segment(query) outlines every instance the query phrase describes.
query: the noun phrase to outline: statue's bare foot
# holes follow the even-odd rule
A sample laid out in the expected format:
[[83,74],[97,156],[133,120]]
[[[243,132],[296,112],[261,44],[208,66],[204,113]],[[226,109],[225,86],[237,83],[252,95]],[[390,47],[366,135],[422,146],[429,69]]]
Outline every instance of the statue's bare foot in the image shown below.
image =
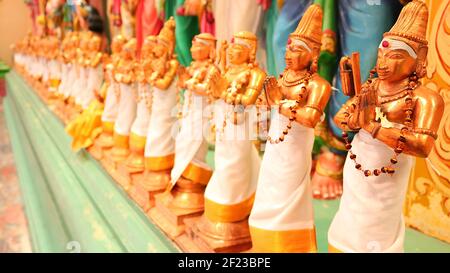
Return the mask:
[[313,173],[312,181],[313,197],[317,199],[325,199],[329,200],[339,198],[342,194],[343,190],[342,181],[342,173],[345,157],[337,155],[327,150],[326,149],[319,154],[314,174]]

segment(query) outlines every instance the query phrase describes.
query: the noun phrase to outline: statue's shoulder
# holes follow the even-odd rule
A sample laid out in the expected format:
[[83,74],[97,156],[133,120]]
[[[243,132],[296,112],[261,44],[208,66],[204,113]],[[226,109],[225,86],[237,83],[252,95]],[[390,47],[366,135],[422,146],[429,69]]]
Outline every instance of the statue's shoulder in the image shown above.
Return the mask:
[[420,85],[413,91],[414,97],[419,103],[432,105],[436,107],[444,107],[445,103],[442,97],[439,93],[439,92],[433,90],[423,85]]
[[311,80],[317,84],[317,85],[329,87],[331,88],[331,84],[326,80],[318,74],[317,73],[313,75]]
[[265,79],[266,75],[267,76],[266,72],[259,67],[260,66],[256,66],[252,68],[251,67],[250,73],[251,73],[253,77]]

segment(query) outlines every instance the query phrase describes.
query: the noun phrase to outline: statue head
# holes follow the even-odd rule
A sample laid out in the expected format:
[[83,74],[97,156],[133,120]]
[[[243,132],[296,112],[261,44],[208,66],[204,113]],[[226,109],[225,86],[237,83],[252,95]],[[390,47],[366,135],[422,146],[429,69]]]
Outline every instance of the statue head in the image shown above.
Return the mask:
[[141,49],[141,55],[140,55],[142,59],[150,58],[152,54],[153,50],[153,48],[156,44],[157,43],[156,36],[147,36],[144,40]]
[[255,63],[256,57],[257,43],[257,39],[256,35],[250,32],[246,31],[242,31],[235,33],[232,39],[231,44],[227,52],[229,59],[230,63],[235,65],[246,64],[244,63],[251,64]]
[[197,35],[196,35],[192,41],[191,54],[194,60],[199,61],[211,60],[214,61],[215,57],[216,42],[216,38],[212,35],[208,33],[202,33]]
[[132,38],[123,46],[122,55],[124,59],[128,60],[132,60],[134,59],[136,55],[137,45],[137,40],[134,38]]
[[115,36],[111,44],[111,50],[113,54],[117,54],[121,52],[126,42],[126,40],[123,35],[119,35]]
[[101,37],[97,35],[93,35],[93,36],[89,41],[89,49],[90,53],[97,52],[99,52],[101,49],[102,41]]
[[379,45],[377,63],[376,68],[379,79],[384,81],[395,82],[403,80],[414,74],[420,78],[426,75],[426,61],[428,49],[426,37],[427,24],[428,20],[428,10],[425,3],[415,0],[406,5],[402,10],[397,21],[390,31],[384,34],[383,39]]
[[164,56],[169,57],[170,57],[174,54],[175,44],[175,22],[173,17],[170,17],[164,24],[164,25],[157,37],[156,41],[157,41],[156,45],[153,48],[153,53],[154,57],[159,58]]
[[296,70],[310,69],[314,72],[316,69],[317,61],[320,51],[322,36],[322,23],[323,13],[321,8],[318,4],[313,4],[306,10],[295,31],[289,35],[285,57],[287,69]]

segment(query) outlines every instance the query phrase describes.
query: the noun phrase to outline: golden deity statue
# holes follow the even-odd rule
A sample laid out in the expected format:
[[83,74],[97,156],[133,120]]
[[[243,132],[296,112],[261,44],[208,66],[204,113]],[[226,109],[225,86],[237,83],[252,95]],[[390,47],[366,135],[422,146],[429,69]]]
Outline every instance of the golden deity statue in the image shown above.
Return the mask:
[[71,118],[79,109],[74,109],[75,105],[75,100],[74,96],[75,92],[75,87],[79,78],[79,65],[78,61],[81,53],[79,49],[81,39],[80,37],[80,33],[74,32],[70,37],[66,51],[62,53],[64,54],[68,64],[68,73],[67,80],[65,85],[64,96],[65,102],[63,112],[63,122],[67,123]]
[[294,32],[290,34],[287,44],[286,55],[286,68],[278,80],[274,77],[267,77],[265,85],[265,101],[277,111],[272,115],[268,140],[261,166],[254,205],[249,220],[253,251],[258,252],[317,252],[314,223],[310,176],[312,161],[311,155],[314,141],[314,127],[320,122],[324,115],[324,111],[331,94],[331,85],[317,74],[317,64],[321,46],[323,12],[319,5],[313,4],[306,11]]
[[225,41],[222,45],[219,64],[222,69],[221,73],[215,73],[210,76],[210,93],[221,98],[215,102],[214,116],[216,129],[215,164],[216,168],[205,190],[205,214],[191,226],[192,233],[206,243],[213,251],[241,251],[247,249],[251,246],[248,222],[248,217],[252,208],[258,177],[260,160],[257,148],[253,145],[253,141],[257,136],[251,132],[255,125],[251,122],[257,120],[254,105],[262,90],[266,74],[260,69],[255,61],[257,46],[257,38],[252,32],[242,31],[234,34],[229,48]]
[[48,90],[50,93],[49,99],[54,100],[60,97],[58,91],[57,93],[61,80],[61,64],[58,59],[60,50],[60,43],[58,38],[54,36],[50,36],[48,42],[49,47],[48,50],[48,61],[49,79],[49,83]]
[[152,103],[152,91],[149,84],[150,78],[153,72],[151,64],[152,62],[152,50],[156,43],[156,36],[148,36],[144,41],[141,49],[139,59],[134,68],[134,73],[136,77],[136,95],[137,93],[136,100],[137,106],[136,117],[132,124],[129,145],[130,154],[125,162],[128,173],[140,173],[144,171],[144,153],[147,133],[150,116],[150,112]]
[[402,208],[414,157],[427,157],[433,147],[444,109],[443,99],[438,93],[422,85],[419,80],[425,76],[428,45],[426,34],[428,19],[428,7],[421,1],[413,0],[403,8],[396,23],[389,32],[385,33],[379,46],[377,64],[366,83],[360,84],[357,53],[352,58],[344,57],[341,61],[341,71],[343,78],[343,90],[352,97],[335,116],[336,123],[344,130],[358,132],[352,142],[348,142],[348,134],[344,132],[343,137],[346,142],[346,147],[349,151],[344,168],[344,191],[339,209],[330,227],[328,236],[330,251],[355,252],[402,252],[405,232],[405,225],[402,214]]
[[88,76],[89,45],[93,37],[93,33],[89,31],[84,31],[80,33],[80,41],[79,45],[76,49],[76,60],[75,65],[77,78],[72,88],[71,96],[72,96],[74,104],[72,104],[73,108],[73,114],[70,120],[71,120],[83,111],[83,102],[86,91]]
[[104,100],[104,108],[101,119],[102,123],[101,132],[99,136],[95,141],[93,147],[89,150],[95,158],[100,160],[103,156],[103,150],[109,149],[113,146],[114,142],[113,136],[114,132],[114,123],[117,117],[118,108],[120,95],[119,84],[115,79],[115,73],[118,69],[121,58],[120,58],[123,47],[126,43],[126,39],[119,35],[114,38],[111,47],[112,54],[106,59],[104,68],[105,70],[106,92]]
[[212,99],[210,92],[210,76],[219,71],[215,64],[216,38],[207,32],[195,36],[192,42],[191,52],[193,60],[188,68],[179,70],[178,86],[184,90],[184,101],[179,118],[181,128],[175,139],[175,162],[171,174],[171,182],[166,192],[155,197],[156,208],[151,211],[149,215],[173,238],[182,234],[184,230],[183,220],[187,218],[201,215],[204,209],[204,190],[212,174],[212,169],[206,164],[206,156],[208,149],[208,145],[205,134],[209,124],[209,120],[205,112]]
[[87,71],[86,73],[87,78],[81,101],[81,105],[83,109],[86,109],[89,105],[99,94],[100,89],[103,82],[104,75],[103,74],[103,68],[101,63],[103,56],[101,45],[102,45],[102,41],[101,37],[97,35],[93,35],[89,41],[87,47],[87,51],[85,55],[84,65],[85,65]]
[[122,162],[129,156],[129,137],[132,123],[134,120],[136,113],[135,84],[135,77],[134,68],[136,57],[137,41],[133,38],[128,41],[123,47],[120,60],[114,74],[114,78],[119,84],[119,102],[117,111],[118,111],[114,127],[114,144],[111,151],[111,155],[114,162]]
[[152,48],[151,74],[148,80],[151,90],[150,118],[147,130],[144,155],[145,159],[145,169],[143,178],[138,180],[134,185],[138,192],[143,192],[147,203],[147,208],[150,204],[147,202],[153,202],[153,195],[164,190],[168,185],[170,178],[170,172],[174,163],[175,143],[173,133],[173,127],[176,121],[176,117],[172,112],[176,106],[177,102],[177,91],[175,81],[179,64],[174,53],[175,47],[175,21],[172,16],[164,24],[162,29],[156,38],[156,42]]
[[94,140],[101,131],[101,117],[104,108],[103,101],[104,94],[101,93],[101,88],[103,81],[103,66],[102,61],[103,53],[100,52],[101,48],[101,38],[95,34],[88,43],[88,51],[85,55],[84,62],[85,69],[87,70],[87,77],[84,88],[81,93],[81,105],[84,111],[79,115],[66,126],[66,132],[73,138],[72,143],[72,148],[75,152],[82,148],[87,148],[92,145]]

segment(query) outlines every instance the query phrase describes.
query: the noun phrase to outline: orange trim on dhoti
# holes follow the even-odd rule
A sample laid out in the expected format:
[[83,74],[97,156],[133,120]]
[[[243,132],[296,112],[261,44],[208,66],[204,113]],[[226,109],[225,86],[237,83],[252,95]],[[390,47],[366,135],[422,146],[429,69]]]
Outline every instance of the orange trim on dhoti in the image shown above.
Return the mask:
[[183,177],[192,181],[199,184],[206,185],[209,181],[212,175],[212,170],[203,168],[197,165],[191,163],[190,162],[184,171],[183,171],[182,175]]
[[114,130],[114,122],[103,121],[102,124],[102,126],[103,132],[113,134]]
[[145,160],[145,169],[151,171],[161,171],[170,170],[174,165],[174,163],[175,155],[173,154],[169,155],[160,157],[146,157]]
[[57,88],[60,84],[60,79],[50,79],[50,87]]
[[252,251],[264,253],[312,253],[317,251],[315,228],[309,229],[279,231],[262,229],[250,226],[250,232],[252,240]]
[[119,148],[123,148],[128,149],[129,145],[129,136],[127,136],[121,135],[116,132],[114,132],[113,141],[114,139],[114,147]]
[[342,253],[344,252],[336,248],[330,244],[328,244],[328,253]]
[[254,193],[251,197],[239,203],[235,204],[220,204],[206,198],[205,199],[205,215],[209,220],[217,222],[237,222],[246,219],[250,213],[253,205],[254,199]]
[[131,133],[130,138],[130,148],[136,150],[144,150],[145,148],[146,141],[146,137],[144,136],[140,136],[134,133]]

